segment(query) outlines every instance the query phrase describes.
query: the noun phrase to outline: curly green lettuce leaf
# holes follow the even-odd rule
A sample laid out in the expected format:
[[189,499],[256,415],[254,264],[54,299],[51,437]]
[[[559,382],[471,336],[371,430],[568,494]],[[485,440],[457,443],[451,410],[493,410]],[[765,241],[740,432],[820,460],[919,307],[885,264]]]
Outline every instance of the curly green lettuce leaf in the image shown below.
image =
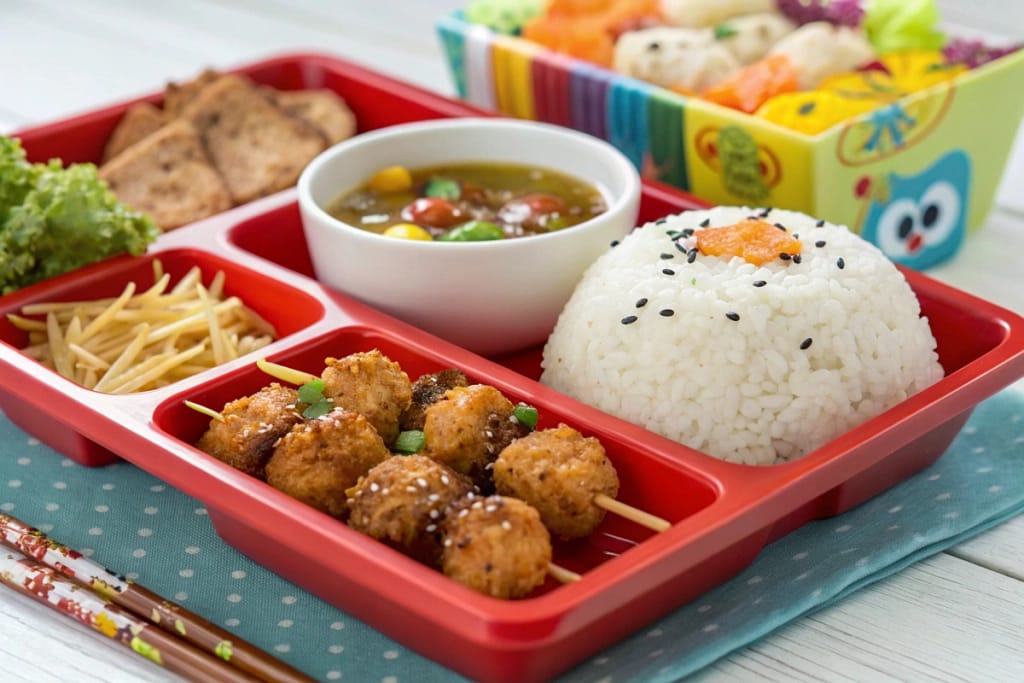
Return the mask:
[[[0,224],[0,292],[5,294],[33,283],[118,254],[141,254],[161,231],[147,215],[132,210],[117,200],[92,164],[82,163],[63,168],[59,160],[51,160],[48,164],[32,164],[32,185],[18,203],[8,207]],[[4,156],[0,169],[18,167]],[[5,188],[4,198],[18,199],[18,190],[8,193]]]
[[27,161],[19,140],[0,135],[0,227],[3,226],[11,209],[22,204],[25,197],[34,186],[39,172],[39,168]]

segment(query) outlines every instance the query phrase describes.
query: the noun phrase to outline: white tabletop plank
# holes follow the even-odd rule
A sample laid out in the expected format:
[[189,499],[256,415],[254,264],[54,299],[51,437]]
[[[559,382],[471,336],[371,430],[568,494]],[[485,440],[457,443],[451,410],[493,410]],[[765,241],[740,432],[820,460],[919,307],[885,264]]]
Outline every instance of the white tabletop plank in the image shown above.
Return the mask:
[[182,679],[136,654],[127,651],[125,647],[106,637],[79,624],[71,622],[66,615],[58,613],[28,597],[0,587],[0,654],[0,679],[7,683],[22,681],[35,683],[176,683]]
[[953,555],[1024,582],[1024,517],[1017,517],[988,532],[957,546],[948,552]]
[[742,683],[761,681],[793,682],[832,681],[870,681],[874,683],[896,683],[902,681],[1024,681],[1024,651],[1016,634],[1024,631],[1024,583],[947,555],[938,555],[851,596],[840,604],[810,615],[693,677],[693,683],[727,680]]

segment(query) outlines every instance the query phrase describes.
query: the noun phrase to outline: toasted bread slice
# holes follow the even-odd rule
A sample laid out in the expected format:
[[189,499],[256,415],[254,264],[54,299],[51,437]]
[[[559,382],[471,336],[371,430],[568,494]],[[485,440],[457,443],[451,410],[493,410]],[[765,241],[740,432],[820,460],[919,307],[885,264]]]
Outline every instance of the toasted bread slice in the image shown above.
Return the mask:
[[230,208],[232,204],[230,194],[222,178],[207,158],[198,133],[190,123],[180,119],[171,122],[125,150],[99,168],[99,174],[108,184],[119,200],[140,211],[147,212],[163,230],[173,229]]
[[105,147],[103,155],[103,162],[110,160],[123,150],[146,137],[163,126],[167,120],[159,108],[151,104],[143,102],[133,105],[127,109],[113,131]]
[[322,133],[329,144],[334,144],[353,136],[356,131],[356,118],[352,111],[338,94],[328,89],[313,89],[297,91],[273,91],[272,100],[287,113],[303,120],[315,127]]
[[205,87],[219,79],[222,74],[218,71],[211,69],[205,69],[194,79],[180,83],[170,82],[165,85],[163,110],[170,119],[179,116],[185,105],[194,100]]
[[307,163],[327,146],[325,139],[315,128],[287,114],[269,100],[247,79],[229,74],[206,86],[182,111],[182,117],[191,122],[199,131],[212,162],[224,178],[233,199],[237,203],[247,202],[292,186]]

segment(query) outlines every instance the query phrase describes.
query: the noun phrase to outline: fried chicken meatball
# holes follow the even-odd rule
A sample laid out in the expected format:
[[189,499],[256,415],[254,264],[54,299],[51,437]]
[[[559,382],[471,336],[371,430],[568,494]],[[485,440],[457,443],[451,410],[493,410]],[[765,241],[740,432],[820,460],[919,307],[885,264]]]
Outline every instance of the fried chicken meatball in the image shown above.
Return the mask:
[[366,352],[353,353],[340,359],[326,358],[326,366],[321,375],[324,385],[323,393],[326,398],[332,399],[335,405],[364,415],[378,432],[386,444],[391,445],[399,431],[399,418],[408,407],[412,396],[412,386],[408,376],[397,363],[389,359],[377,349]]
[[426,409],[423,430],[426,443],[423,454],[446,464],[458,472],[468,475],[484,495],[494,492],[490,469],[498,453],[515,439],[529,433],[529,428],[519,422],[513,415],[514,405],[493,386],[477,384],[448,390],[441,399]]
[[402,430],[423,430],[426,409],[442,398],[446,391],[453,388],[468,386],[468,381],[464,373],[456,369],[447,369],[434,373],[422,375],[412,384],[412,398],[410,406],[406,409],[401,418],[400,425]]
[[440,555],[440,526],[449,507],[472,492],[474,487],[466,477],[425,455],[393,456],[375,466],[352,487],[347,490],[349,511],[348,526],[388,544],[427,564],[436,565]]
[[298,399],[296,390],[273,383],[251,395],[241,397],[226,404],[221,412],[223,420],[211,420],[209,427],[196,443],[197,447],[221,461],[261,480],[265,479],[265,466],[272,454],[275,442],[303,419],[297,409]]
[[497,492],[502,495],[520,498],[537,509],[545,525],[554,536],[567,539],[589,536],[603,519],[606,511],[594,504],[594,496],[601,493],[615,499],[619,488],[618,475],[597,438],[583,436],[573,428],[561,424],[555,428],[537,431],[515,441],[502,450],[494,464],[493,474]]
[[523,598],[544,582],[552,555],[550,536],[535,509],[520,500],[498,496],[463,501],[448,512],[443,525],[442,558],[442,571],[448,576],[482,593],[499,598]]
[[348,511],[346,491],[373,467],[392,456],[378,433],[363,415],[337,407],[325,415],[296,426],[281,438],[266,466],[266,481],[273,487],[332,516],[344,519]]

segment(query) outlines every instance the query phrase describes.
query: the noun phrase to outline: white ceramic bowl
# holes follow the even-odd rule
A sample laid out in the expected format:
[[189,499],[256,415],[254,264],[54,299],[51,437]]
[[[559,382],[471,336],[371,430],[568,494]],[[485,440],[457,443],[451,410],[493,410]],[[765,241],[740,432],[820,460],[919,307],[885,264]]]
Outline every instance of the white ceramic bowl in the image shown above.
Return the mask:
[[[299,206],[316,276],[324,285],[339,290],[420,328],[482,355],[497,355],[544,343],[584,269],[614,241],[636,226],[641,185],[638,173],[628,159],[611,145],[592,136],[548,124],[511,119],[482,117],[435,120],[398,125],[358,135],[323,152],[307,166],[298,181]],[[325,209],[335,198],[366,181],[378,169],[397,164],[412,168],[459,161],[490,161],[529,164],[565,172],[594,184],[605,196],[608,211],[579,225],[543,235],[479,242],[427,242],[386,237],[345,223],[329,215]]]

